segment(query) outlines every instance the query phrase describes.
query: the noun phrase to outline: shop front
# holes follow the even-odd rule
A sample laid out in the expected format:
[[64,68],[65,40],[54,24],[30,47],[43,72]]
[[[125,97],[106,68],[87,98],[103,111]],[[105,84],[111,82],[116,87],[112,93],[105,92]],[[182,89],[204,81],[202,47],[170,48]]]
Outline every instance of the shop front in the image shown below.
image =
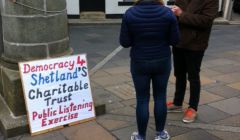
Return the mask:
[[[135,0],[67,0],[67,5],[68,15],[80,17],[81,13],[84,12],[99,12],[104,13],[106,18],[120,18],[125,11],[130,7],[133,5]],[[240,14],[233,12],[233,1],[240,1],[238,0],[219,0],[219,16],[226,20],[230,21],[231,20],[235,21],[238,20],[240,21]],[[173,0],[164,0],[165,4],[166,3]]]
[[[121,17],[124,12],[130,7],[133,5],[135,0],[67,0],[67,7],[68,15],[71,16],[75,16],[80,17],[81,13],[84,12],[104,12],[107,18],[117,18]],[[169,0],[165,0],[163,1],[167,1]]]

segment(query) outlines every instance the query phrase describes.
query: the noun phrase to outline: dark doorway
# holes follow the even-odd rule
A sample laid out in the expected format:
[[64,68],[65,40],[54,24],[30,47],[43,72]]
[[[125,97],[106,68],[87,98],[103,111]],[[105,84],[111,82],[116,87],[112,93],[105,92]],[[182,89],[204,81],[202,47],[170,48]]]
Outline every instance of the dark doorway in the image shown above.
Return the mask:
[[105,0],[80,0],[80,12],[95,11],[100,11],[105,12]]

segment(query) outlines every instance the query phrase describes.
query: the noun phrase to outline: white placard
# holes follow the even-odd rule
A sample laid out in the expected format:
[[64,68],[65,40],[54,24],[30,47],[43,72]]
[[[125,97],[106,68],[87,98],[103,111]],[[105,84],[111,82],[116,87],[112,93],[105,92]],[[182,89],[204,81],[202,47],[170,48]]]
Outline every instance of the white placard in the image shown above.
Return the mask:
[[95,113],[88,72],[87,61],[85,53],[80,55],[77,55],[66,57],[52,59],[23,62],[19,63],[19,67],[24,91],[24,96],[27,110],[31,133],[33,134],[43,132],[50,129],[75,122],[94,119],[95,117]]

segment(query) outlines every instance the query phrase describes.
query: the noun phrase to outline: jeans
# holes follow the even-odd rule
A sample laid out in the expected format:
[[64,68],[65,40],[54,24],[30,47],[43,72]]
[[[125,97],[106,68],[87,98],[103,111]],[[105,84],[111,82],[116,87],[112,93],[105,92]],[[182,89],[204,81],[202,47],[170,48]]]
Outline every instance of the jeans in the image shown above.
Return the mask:
[[173,51],[174,69],[174,74],[176,78],[176,88],[174,100],[174,104],[178,106],[182,106],[184,99],[186,87],[187,77],[190,84],[190,92],[189,107],[195,109],[197,112],[200,96],[200,90],[201,86],[200,79],[200,69],[202,60],[204,55],[204,51],[193,51],[179,48],[173,47]]
[[151,81],[152,83],[154,102],[154,112],[156,128],[156,131],[159,132],[163,131],[165,125],[167,113],[166,102],[166,95],[167,85],[171,69],[171,58],[170,56],[159,60],[149,61],[137,61],[131,60],[131,72],[136,92],[137,105],[136,108],[136,115],[138,130],[139,135],[143,137],[147,136],[146,135],[146,131],[149,118],[149,110],[150,88]]

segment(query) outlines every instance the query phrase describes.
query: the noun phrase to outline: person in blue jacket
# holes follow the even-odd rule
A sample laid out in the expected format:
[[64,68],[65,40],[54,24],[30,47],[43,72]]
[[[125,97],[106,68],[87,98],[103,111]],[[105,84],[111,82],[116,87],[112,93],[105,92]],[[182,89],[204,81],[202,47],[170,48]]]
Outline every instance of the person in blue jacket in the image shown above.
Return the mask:
[[152,87],[154,102],[154,112],[156,128],[156,133],[155,140],[168,140],[170,137],[167,131],[164,130],[166,119],[167,114],[166,101],[166,93],[167,85],[171,69],[171,50],[170,46],[177,45],[179,38],[179,30],[177,20],[170,8],[165,7],[162,0],[138,0],[135,5],[127,10],[123,16],[122,21],[120,33],[120,44],[126,48],[131,47],[130,53],[131,63],[130,69],[136,92],[137,105],[136,108],[136,116],[137,122],[138,132],[132,132],[131,140],[146,140],[146,131],[149,118],[149,109],[150,89],[150,85],[152,81]]

